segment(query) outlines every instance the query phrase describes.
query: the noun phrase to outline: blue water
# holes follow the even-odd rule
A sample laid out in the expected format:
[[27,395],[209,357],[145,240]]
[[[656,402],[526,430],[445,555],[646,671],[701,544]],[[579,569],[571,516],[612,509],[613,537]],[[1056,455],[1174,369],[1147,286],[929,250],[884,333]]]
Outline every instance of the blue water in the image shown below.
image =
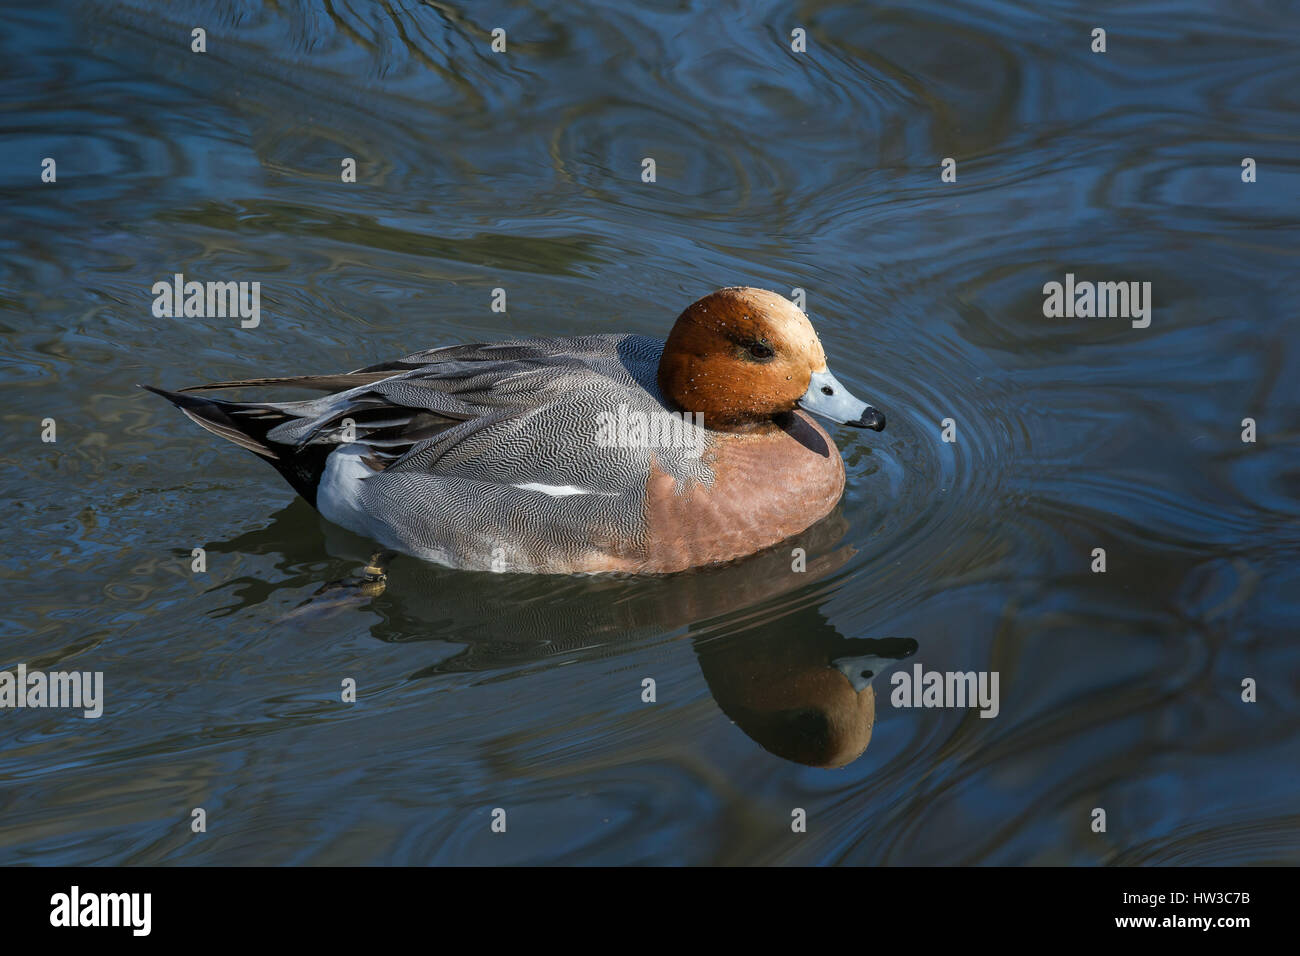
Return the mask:
[[[129,2],[3,4],[0,34],[0,323],[5,531],[0,669],[102,671],[106,705],[98,721],[61,709],[0,709],[0,864],[856,863],[1129,864],[1300,863],[1300,340],[1300,6],[1282,2],[563,3]],[[718,569],[660,579],[560,579],[470,574],[397,559],[378,597],[355,586],[371,544],[328,524],[266,467],[134,387],[357,368],[431,346],[521,334],[665,333],[688,302],[732,283],[803,291],[836,375],[889,417],[883,434],[832,428],[849,472],[843,504],[804,537],[809,571],[791,574],[788,546]],[[199,280],[262,282],[262,322],[153,317],[151,285],[178,272]],[[1152,283],[1152,322],[1043,316],[1044,283],[1078,279]],[[924,670],[998,672],[1000,712],[895,707],[891,674]],[[870,689],[857,694],[833,662],[861,656],[880,662]],[[358,182],[340,182],[341,158],[358,159]],[[193,27],[207,30],[207,53],[190,51]],[[43,158],[57,159],[57,182],[41,182]],[[807,52],[790,51],[793,28],[806,29]],[[1093,28],[1107,30],[1107,52],[1091,52]]]

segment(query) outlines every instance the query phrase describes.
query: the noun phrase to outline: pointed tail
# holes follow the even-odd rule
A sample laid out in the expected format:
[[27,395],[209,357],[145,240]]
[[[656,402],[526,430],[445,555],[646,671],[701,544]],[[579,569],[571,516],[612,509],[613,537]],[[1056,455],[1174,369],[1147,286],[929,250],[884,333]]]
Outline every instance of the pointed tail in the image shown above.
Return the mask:
[[277,469],[293,488],[314,506],[316,501],[316,490],[325,467],[325,461],[332,447],[313,444],[294,446],[271,440],[267,434],[277,426],[295,417],[279,408],[268,404],[235,402],[206,398],[187,392],[177,392],[142,384],[141,387],[168,400],[201,427],[254,453]]

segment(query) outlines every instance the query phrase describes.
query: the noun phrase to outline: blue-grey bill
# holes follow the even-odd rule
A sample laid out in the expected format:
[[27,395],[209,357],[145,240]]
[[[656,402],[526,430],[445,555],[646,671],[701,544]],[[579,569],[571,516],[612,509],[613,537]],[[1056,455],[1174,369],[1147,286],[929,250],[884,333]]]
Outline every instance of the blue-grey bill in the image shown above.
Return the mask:
[[880,411],[854,397],[827,369],[812,375],[808,390],[798,401],[798,405],[806,410],[836,422],[856,427],[882,431],[885,426],[885,417]]

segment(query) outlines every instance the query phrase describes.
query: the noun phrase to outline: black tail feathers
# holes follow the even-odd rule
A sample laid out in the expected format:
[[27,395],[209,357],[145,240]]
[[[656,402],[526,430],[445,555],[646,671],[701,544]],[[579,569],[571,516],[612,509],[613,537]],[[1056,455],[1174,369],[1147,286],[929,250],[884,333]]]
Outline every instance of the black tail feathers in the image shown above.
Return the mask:
[[316,502],[316,492],[331,446],[315,444],[297,446],[276,442],[268,438],[268,433],[277,426],[292,419],[291,415],[276,407],[257,403],[244,403],[205,398],[189,392],[176,392],[147,385],[139,386],[161,396],[174,404],[188,417],[203,428],[256,454],[277,469],[295,490],[314,506]]

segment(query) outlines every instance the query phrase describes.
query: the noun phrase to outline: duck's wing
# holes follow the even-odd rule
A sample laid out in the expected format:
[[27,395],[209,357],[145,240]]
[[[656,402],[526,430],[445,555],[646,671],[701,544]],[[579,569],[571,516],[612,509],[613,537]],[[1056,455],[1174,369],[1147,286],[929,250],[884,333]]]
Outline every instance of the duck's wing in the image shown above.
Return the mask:
[[299,447],[320,442],[337,444],[347,437],[339,429],[352,422],[351,440],[370,449],[371,467],[414,469],[454,468],[482,455],[458,446],[484,433],[511,447],[521,468],[532,450],[523,446],[545,438],[545,433],[574,435],[584,424],[573,419],[622,403],[659,406],[619,358],[617,336],[453,347],[418,353],[394,363],[360,370],[349,375],[384,377],[311,401],[277,406],[293,416],[268,434],[272,440]]
[[401,550],[460,568],[557,572],[636,570],[644,559],[648,484],[661,472],[676,478],[683,492],[695,482],[712,483],[705,431],[679,419],[681,443],[660,437],[653,445],[619,429],[619,420],[645,422],[666,412],[653,379],[662,343],[623,340],[593,355],[579,355],[575,347],[561,356],[514,356],[496,361],[462,357],[436,362],[375,386],[390,402],[404,407],[428,405],[427,389],[474,409],[475,415],[413,445],[375,471],[370,464],[391,449],[362,461],[345,448],[336,452],[322,490],[322,512],[335,521]]
[[[649,457],[634,450],[609,448],[598,440],[602,414],[621,407],[644,412],[662,411],[653,377],[662,343],[637,336],[610,335],[455,346],[415,353],[397,361],[333,375],[267,378],[215,383],[174,393],[152,387],[203,427],[258,454],[279,469],[296,489],[311,501],[330,452],[349,444],[369,469],[449,475],[516,486],[574,487],[579,477],[608,489],[645,480]],[[342,384],[347,387],[311,400],[283,402],[231,402],[196,394],[211,389],[288,386],[330,390]]]
[[336,393],[375,383],[397,375],[438,365],[453,363],[482,363],[478,367],[503,362],[537,361],[546,362],[561,359],[599,362],[616,354],[616,343],[622,338],[641,338],[605,335],[556,339],[524,339],[501,343],[484,343],[437,347],[413,353],[398,360],[372,365],[346,373],[269,377],[224,381],[186,387],[179,391],[187,393],[253,387],[292,387]]
[[665,413],[655,380],[662,342],[638,336],[611,336],[441,348],[342,375],[249,381],[252,388],[291,384],[329,392],[315,399],[293,402],[229,402],[195,392],[160,392],[200,425],[252,451],[277,468],[303,496],[334,522],[401,550],[458,567],[547,571],[636,569],[644,540],[648,480],[666,472],[686,486],[713,481],[706,459],[705,429],[680,423],[694,437],[678,445],[609,440],[612,420]]

